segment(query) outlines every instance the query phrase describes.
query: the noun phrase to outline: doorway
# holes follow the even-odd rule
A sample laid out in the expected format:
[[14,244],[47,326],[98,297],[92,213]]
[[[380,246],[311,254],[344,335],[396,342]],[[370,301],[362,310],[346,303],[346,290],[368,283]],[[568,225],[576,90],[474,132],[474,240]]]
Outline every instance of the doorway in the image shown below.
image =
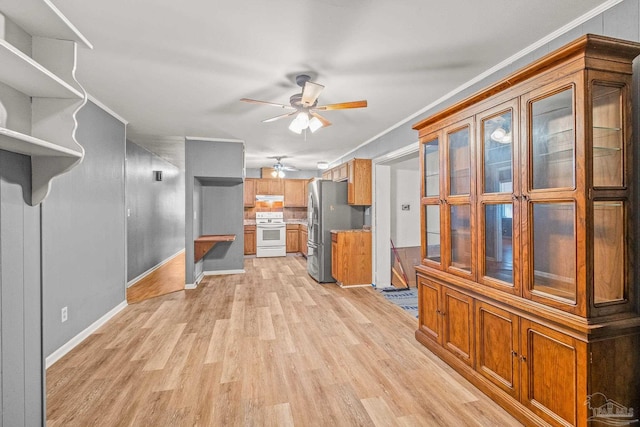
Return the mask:
[[378,289],[392,286],[392,274],[391,267],[393,263],[391,243],[392,239],[402,261],[403,266],[412,286],[415,280],[413,266],[420,262],[420,180],[418,142],[377,158],[373,159],[372,177],[373,185],[372,227],[374,244],[373,257],[373,281]]

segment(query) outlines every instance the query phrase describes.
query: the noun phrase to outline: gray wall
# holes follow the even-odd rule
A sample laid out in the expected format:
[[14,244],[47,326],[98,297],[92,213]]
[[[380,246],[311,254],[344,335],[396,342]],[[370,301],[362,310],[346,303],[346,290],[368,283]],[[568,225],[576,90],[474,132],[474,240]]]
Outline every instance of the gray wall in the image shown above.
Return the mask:
[[[184,208],[185,204],[185,192],[184,173],[177,167],[132,142],[126,141],[126,203],[128,212],[127,223],[127,281],[131,281],[168,258],[185,248]],[[162,171],[162,181],[156,181],[154,171]]]
[[30,158],[0,150],[0,303],[1,307],[0,326],[0,409],[0,426],[29,426],[44,425],[44,396],[43,379],[44,361],[42,355],[42,333],[40,273],[40,206],[32,207],[26,203],[30,201],[31,177]]
[[238,239],[232,243],[219,243],[203,258],[203,271],[209,271],[232,270],[243,269],[244,249],[244,242],[243,213],[237,214],[226,209],[227,206],[233,207],[244,206],[243,195],[243,182],[217,182],[204,183],[201,188],[201,210],[202,214],[200,219],[202,234],[226,234],[235,233]]
[[[44,329],[44,354],[49,355],[119,304],[125,300],[126,245],[125,210],[124,205],[125,125],[109,115],[92,103],[87,103],[77,114],[78,127],[76,133],[77,140],[85,148],[85,157],[82,163],[67,173],[53,180],[50,194],[42,204],[43,315]],[[68,321],[61,324],[61,309],[64,305],[68,307]]]
[[[233,142],[204,141],[186,139],[185,144],[185,222],[186,284],[194,284],[201,271],[239,270],[244,268],[243,248],[244,244],[243,223],[244,208],[243,201],[244,144]],[[236,234],[235,242],[218,244],[204,259],[194,265],[194,253],[193,240],[201,234]],[[207,231],[216,229],[216,233]],[[221,199],[222,194],[226,199]]]

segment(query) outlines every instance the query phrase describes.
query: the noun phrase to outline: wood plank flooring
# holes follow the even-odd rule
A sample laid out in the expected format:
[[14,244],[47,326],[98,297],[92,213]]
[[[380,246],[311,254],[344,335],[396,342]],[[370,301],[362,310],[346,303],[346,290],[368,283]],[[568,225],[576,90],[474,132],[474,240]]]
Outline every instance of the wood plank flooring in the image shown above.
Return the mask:
[[183,251],[166,263],[143,278],[127,289],[127,302],[131,304],[155,297],[182,290],[184,290],[185,282],[185,253]]
[[181,291],[131,305],[47,370],[47,426],[432,426],[512,426],[520,424],[431,353],[414,340],[416,320],[369,288],[342,289],[333,284],[319,285],[307,275],[303,257],[245,259],[246,274],[206,277],[195,290]]

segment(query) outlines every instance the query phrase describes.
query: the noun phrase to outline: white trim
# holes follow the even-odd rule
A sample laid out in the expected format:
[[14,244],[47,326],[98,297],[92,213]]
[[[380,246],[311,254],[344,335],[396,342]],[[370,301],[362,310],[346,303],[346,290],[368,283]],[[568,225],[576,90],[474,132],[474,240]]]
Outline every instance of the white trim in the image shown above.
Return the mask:
[[142,279],[172,260],[179,255],[185,251],[185,249],[181,249],[181,250],[162,261],[158,264],[126,283],[128,288],[132,286]]
[[121,311],[128,306],[127,302],[123,301],[84,330],[82,331],[66,343],[56,350],[46,358],[45,365],[46,369],[47,369],[59,360],[93,333]]
[[244,274],[247,272],[243,269],[238,269],[240,270],[229,270],[211,271],[207,271],[203,272],[204,277],[205,276],[223,275],[236,274]]
[[470,80],[454,89],[410,116],[400,121],[383,131],[367,140],[330,163],[332,165],[347,156],[390,132],[443,103],[454,96],[513,63],[539,48],[551,42],[566,33],[625,0],[608,0],[597,7],[568,23],[534,43],[518,52]]
[[188,140],[196,141],[217,142],[224,142],[243,143],[244,145],[245,141],[244,140],[236,139],[214,138],[201,137],[193,136],[186,136],[185,139]]
[[126,125],[128,125],[129,121],[125,119],[121,116],[108,107],[92,95],[88,93],[87,94],[88,100],[95,104],[109,114]]
[[363,284],[345,285],[344,285],[340,282],[336,282],[339,286],[340,287],[344,289],[354,288],[363,287],[375,287],[373,283]]
[[185,290],[191,290],[196,289],[198,285],[202,280],[204,277],[204,272],[203,274],[202,271],[196,279],[194,283],[190,284],[185,284]]

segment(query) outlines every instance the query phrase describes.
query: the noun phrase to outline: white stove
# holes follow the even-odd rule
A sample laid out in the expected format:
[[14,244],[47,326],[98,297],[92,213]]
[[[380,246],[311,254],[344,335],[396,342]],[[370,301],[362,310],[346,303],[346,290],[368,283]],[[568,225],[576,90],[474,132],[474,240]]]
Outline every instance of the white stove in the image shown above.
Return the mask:
[[256,257],[275,257],[286,256],[286,226],[282,212],[256,212]]

